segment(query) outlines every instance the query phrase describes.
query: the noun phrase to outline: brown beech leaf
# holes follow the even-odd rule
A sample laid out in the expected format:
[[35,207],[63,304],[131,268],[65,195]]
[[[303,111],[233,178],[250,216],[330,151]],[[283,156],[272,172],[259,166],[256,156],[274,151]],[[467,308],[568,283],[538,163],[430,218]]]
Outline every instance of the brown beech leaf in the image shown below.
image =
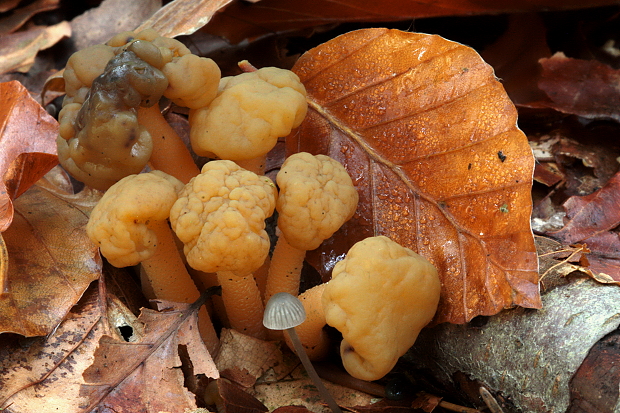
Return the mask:
[[204,303],[209,293],[204,293],[199,301],[189,306],[175,303],[177,309],[161,312],[144,309],[137,321],[145,327],[141,330],[133,329],[135,336],[128,341],[107,335],[101,337],[92,365],[84,372],[83,377],[87,384],[82,387],[82,396],[87,399],[83,411],[88,412],[98,406],[102,410],[111,405],[116,410],[151,413],[163,412],[182,413],[187,409],[196,409],[195,395],[184,386],[183,365],[179,356],[179,348],[184,347],[191,361],[192,376],[202,374],[209,378],[219,378],[219,373],[200,337],[197,325],[197,309]]
[[104,43],[119,32],[132,30],[142,22],[151,16],[161,7],[161,0],[135,0],[131,1],[117,0],[105,0],[97,7],[91,8],[71,21],[72,35],[72,39],[77,50],[82,49],[95,44]]
[[68,22],[62,22],[55,25],[44,27],[38,27],[4,36],[0,45],[0,74],[13,71],[27,72],[34,61],[35,57],[39,51],[51,47],[63,38],[71,35],[71,28]]
[[52,411],[77,412],[82,401],[80,397],[80,386],[83,382],[82,373],[90,364],[100,336],[105,332],[103,322],[106,318],[98,299],[99,293],[95,283],[85,293],[78,305],[74,306],[60,325],[49,336],[30,338],[4,334],[0,335],[0,409],[10,407],[6,410],[15,413],[48,412]]
[[[583,7],[583,0],[479,0],[475,1],[463,0],[388,0],[378,1],[340,0],[336,2],[329,0],[263,0],[253,3],[237,0],[220,13],[216,14],[206,29],[210,33],[225,37],[235,43],[247,38],[257,37],[265,34],[346,22],[380,22],[410,20],[415,18],[523,11],[539,11],[553,9],[571,9]],[[616,4],[615,0],[589,0],[588,7]]]
[[20,195],[58,163],[56,155],[56,138],[58,131],[58,124],[30,95],[26,88],[16,81],[0,83],[0,177],[0,233],[8,228],[13,218],[13,200]]
[[[279,407],[286,406],[302,406],[313,412],[319,412],[323,413],[332,412],[327,407],[319,394],[317,389],[299,361],[297,367],[285,378],[276,382],[265,382],[259,381],[249,392],[254,395],[272,411]],[[374,397],[361,391],[357,390],[325,380],[324,384],[339,406],[347,406],[351,405],[366,406],[371,404]]]
[[303,406],[282,406],[284,407],[279,407],[272,412],[275,413],[310,413],[312,412],[305,407]]
[[620,224],[620,211],[618,207],[620,200],[620,173],[616,173],[603,188],[589,195],[583,196],[572,196],[563,205],[566,211],[567,222],[563,228],[557,231],[547,234],[566,244],[571,244],[588,239],[602,233],[606,232]]
[[78,301],[90,283],[99,277],[102,268],[97,246],[90,241],[85,230],[89,212],[99,199],[100,194],[86,190],[76,195],[66,193],[56,185],[43,179],[15,201],[15,213],[13,224],[3,234],[8,253],[7,293],[0,295],[0,332],[11,332],[29,337],[49,334],[64,318],[69,311]]
[[620,285],[620,234],[616,231],[608,231],[596,235],[583,241],[590,251],[587,257],[587,266],[584,271],[593,278],[599,282],[604,283],[612,283]]
[[385,235],[425,256],[437,267],[442,283],[442,295],[435,322],[463,323],[478,315],[491,315],[513,305],[540,308],[536,252],[530,225],[532,175],[535,161],[525,136],[516,126],[517,112],[491,69],[474,50],[437,36],[382,29],[365,29],[345,34],[311,50],[301,57],[293,69],[300,77],[308,92],[309,112],[299,129],[287,138],[287,153],[303,151],[326,154],[344,163],[361,197],[357,213],[335,236],[325,242],[314,256],[314,266],[325,275],[354,243],[368,236]]
[[610,118],[620,122],[620,70],[615,70],[608,66],[595,60],[582,60],[569,58],[559,51],[550,58],[540,60],[543,70],[542,76],[538,84],[539,88],[547,94],[549,102],[542,101],[541,105],[550,107],[565,113],[574,114],[588,118]]
[[138,30],[154,27],[162,36],[171,37],[191,34],[206,25],[216,13],[230,3],[233,0],[174,0],[163,7],[152,16],[141,24],[137,29]]
[[14,32],[22,26],[33,16],[38,13],[51,10],[58,8],[60,0],[37,0],[25,6],[15,10],[9,15],[1,19],[0,20],[0,36]]

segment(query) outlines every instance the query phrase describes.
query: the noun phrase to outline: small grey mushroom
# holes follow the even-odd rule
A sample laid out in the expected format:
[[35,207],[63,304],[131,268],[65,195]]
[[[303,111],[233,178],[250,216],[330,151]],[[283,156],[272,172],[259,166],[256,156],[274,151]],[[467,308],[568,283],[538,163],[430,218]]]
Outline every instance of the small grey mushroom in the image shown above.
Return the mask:
[[321,396],[334,413],[342,413],[340,408],[326,388],[318,375],[306,353],[304,348],[294,328],[304,322],[306,318],[306,314],[303,306],[301,302],[297,297],[285,292],[281,292],[275,294],[270,298],[265,307],[263,321],[263,325],[267,328],[273,330],[282,330],[289,335],[291,341],[296,352],[308,374],[318,390]]

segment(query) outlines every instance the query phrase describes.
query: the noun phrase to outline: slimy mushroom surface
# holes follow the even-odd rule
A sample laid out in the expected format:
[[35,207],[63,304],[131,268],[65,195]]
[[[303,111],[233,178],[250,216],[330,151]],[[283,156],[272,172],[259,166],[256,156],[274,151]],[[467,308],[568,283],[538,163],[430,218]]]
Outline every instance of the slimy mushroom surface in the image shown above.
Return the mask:
[[266,155],[276,144],[278,137],[287,136],[293,128],[299,126],[304,118],[307,110],[306,93],[304,86],[293,72],[273,67],[267,67],[255,71],[221,79],[217,96],[208,106],[190,112],[189,120],[191,128],[190,136],[192,147],[197,154],[205,156],[215,155],[220,158],[236,161],[245,161]]
[[265,219],[274,212],[277,193],[274,184],[269,178],[257,175],[240,167],[232,161],[220,160],[206,163],[200,174],[192,179],[181,192],[170,213],[171,226],[183,244],[188,264],[194,269],[210,273],[216,273],[222,289],[222,297],[231,326],[239,332],[263,339],[267,333],[262,323],[263,307],[261,296],[252,273],[262,265],[268,255],[270,243],[265,227]]
[[349,251],[344,259],[334,267],[331,281],[326,285],[322,297],[322,301],[327,324],[339,330],[343,336],[340,351],[344,367],[354,377],[365,380],[376,380],[381,378],[393,368],[397,361],[414,343],[421,329],[431,321],[437,309],[441,286],[435,267],[423,257],[384,236],[368,238],[355,244]]
[[75,102],[64,106],[59,115],[60,128],[57,140],[59,160],[62,166],[75,178],[94,188],[104,190],[125,176],[138,173],[145,167],[152,153],[152,143],[151,136],[144,126],[140,125],[137,118],[137,108],[141,105],[150,105],[159,100],[168,84],[167,79],[160,70],[147,63],[132,51],[128,50],[121,53],[108,62],[103,73],[94,79],[91,86],[82,104]]
[[[175,178],[160,171],[153,171],[149,173],[127,176],[109,188],[92,211],[86,229],[89,238],[100,246],[101,253],[115,267],[125,267],[142,263],[146,276],[142,290],[151,290],[155,297],[176,302],[191,303],[197,300],[200,294],[187,271],[179,252],[167,221],[171,207],[177,199],[179,191],[183,188],[183,184]],[[198,314],[199,329],[206,346],[213,356],[218,352],[219,341],[206,309],[202,307]]]
[[301,268],[307,250],[316,249],[323,241],[331,236],[348,220],[353,216],[357,207],[359,196],[345,167],[334,159],[324,155],[314,155],[304,152],[291,155],[286,159],[277,175],[276,180],[280,190],[276,208],[278,212],[278,227],[281,233],[275,248],[267,281],[265,300],[275,293],[282,292],[298,295]]

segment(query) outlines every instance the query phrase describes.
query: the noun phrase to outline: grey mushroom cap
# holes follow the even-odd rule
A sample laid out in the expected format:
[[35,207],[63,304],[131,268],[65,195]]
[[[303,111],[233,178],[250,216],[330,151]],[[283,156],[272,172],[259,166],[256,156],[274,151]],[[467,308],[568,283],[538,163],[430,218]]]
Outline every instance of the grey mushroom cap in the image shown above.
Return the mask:
[[305,321],[306,315],[304,308],[301,302],[297,297],[285,292],[281,292],[273,295],[267,303],[264,311],[263,324],[266,328],[273,330],[283,330],[296,327]]

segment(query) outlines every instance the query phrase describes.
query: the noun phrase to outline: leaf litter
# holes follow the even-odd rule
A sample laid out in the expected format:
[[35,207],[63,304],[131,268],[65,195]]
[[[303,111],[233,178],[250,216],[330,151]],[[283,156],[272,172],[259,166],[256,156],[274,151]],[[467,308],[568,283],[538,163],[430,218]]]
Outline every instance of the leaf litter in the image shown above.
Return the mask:
[[[617,233],[615,232],[615,228],[609,228],[604,231],[595,234],[595,236],[588,238],[588,242],[584,244],[576,244],[572,247],[560,244],[556,247],[559,251],[553,255],[555,261],[550,264],[552,267],[559,262],[561,264],[552,269],[560,269],[558,272],[561,278],[562,277],[575,271],[571,271],[570,272],[571,268],[583,272],[591,271],[592,273],[592,276],[596,278],[598,275],[598,280],[603,281],[606,279],[605,277],[608,273],[613,275],[613,271],[617,271],[617,269],[614,269],[613,265],[606,270],[602,270],[600,266],[596,267],[597,263],[593,251],[604,251],[604,248],[607,247],[606,255],[604,255],[604,258],[611,257],[615,257],[614,246],[617,239]],[[601,117],[602,112],[603,117],[614,118],[608,114],[608,112],[603,111],[599,108],[593,107],[588,109],[588,105],[594,103],[594,98],[590,97],[589,101],[578,107],[577,109],[569,107],[563,102],[550,104],[547,101],[546,106],[551,107],[565,113],[579,113],[585,117],[589,117],[588,110],[592,118]],[[49,393],[41,393],[41,389],[46,386],[39,385],[43,383],[47,386],[52,377],[57,377],[52,374],[46,376],[47,373],[39,373],[39,376],[35,377],[37,375],[29,377],[25,382],[23,378],[21,382],[19,380],[15,382],[16,384],[21,383],[22,386],[25,385],[24,390],[20,391],[19,394],[27,398],[25,395],[28,394],[32,395],[36,393],[28,393],[28,389],[32,388],[36,388],[40,393],[36,394],[42,395],[46,395]],[[547,170],[553,174],[559,179],[554,178],[550,181],[545,181],[547,186],[550,190],[556,194],[562,191],[562,185],[566,182],[566,178],[571,176],[572,165],[570,163],[561,165],[560,166],[561,171],[556,173],[551,168]],[[86,311],[85,316],[89,312],[84,309],[86,308],[85,303],[91,302],[95,298],[92,291],[83,295],[83,300],[78,303],[77,306],[72,308],[67,314],[64,321],[59,325],[57,329],[52,332],[49,340],[51,340],[53,336],[57,331],[61,331],[65,323],[69,322],[75,314],[75,312]],[[258,368],[256,363],[264,362],[264,360],[270,360],[269,357],[263,358],[259,357],[259,361],[252,362],[248,361],[249,365],[255,363],[253,368],[249,369],[241,369],[245,371],[241,374],[246,374],[246,380],[249,382],[258,378],[255,376],[260,376],[261,373],[265,371],[269,374],[273,367],[264,367],[269,365],[274,361],[272,360],[266,363],[262,364]],[[4,339],[8,341],[12,340],[16,340],[19,344],[20,349],[28,351],[31,344],[36,342],[40,345],[45,341],[41,338],[37,338],[25,339],[18,340],[17,336],[4,334],[6,335],[0,336]],[[582,203],[579,204],[582,209],[594,208],[596,205],[588,206],[589,202],[592,202],[592,198],[584,198],[590,195],[589,193],[583,193],[578,195],[584,199],[576,199],[572,202],[580,201]],[[286,404],[292,399],[285,397],[277,398],[278,392],[277,390],[274,394],[276,395],[272,407],[282,406]],[[191,22],[186,26],[192,30],[197,29],[202,23],[200,22],[201,16],[195,16],[194,20],[190,19],[187,21]],[[576,148],[570,148],[564,147],[564,154],[573,155],[580,160],[578,153],[579,153]],[[558,196],[554,197],[548,197],[546,198],[550,203],[555,204],[556,208],[563,204],[561,203],[558,204],[558,199],[561,199],[561,197]],[[606,179],[602,177],[600,182],[599,188],[592,186],[590,188],[596,190],[603,191],[600,188],[604,188],[607,183]],[[286,22],[281,22],[280,27],[276,21],[276,25],[270,30],[286,30]],[[251,351],[252,352],[256,351],[259,354],[261,354],[261,350],[256,350],[261,346],[257,347],[255,342],[254,345],[248,346],[247,348],[252,350],[244,350],[247,352]],[[552,75],[555,76],[554,81],[558,82],[558,79],[563,79],[562,68],[556,73]],[[233,7],[229,7],[230,12],[228,16],[234,15],[234,10],[240,5],[237,3],[233,3]],[[602,195],[598,194],[597,196],[608,196],[613,197],[613,193],[614,191],[607,188],[606,193]],[[273,389],[275,387],[274,384],[280,384],[271,382],[271,384],[262,383],[260,384],[256,384],[255,387],[260,386],[269,386]],[[501,150],[501,157],[499,154],[500,151],[496,151],[495,156],[501,161],[502,156],[508,155]],[[132,326],[132,331],[135,331],[138,336],[139,331],[139,327],[141,323],[131,324],[136,327],[134,330]],[[144,393],[141,388],[138,392],[140,395],[148,398],[151,395]],[[259,2],[259,6],[266,5],[270,4],[269,0],[263,0],[263,2]],[[323,14],[324,17],[329,15],[329,10],[326,9],[317,15]],[[219,13],[215,20],[217,20],[224,17],[227,13]],[[61,375],[59,379],[54,382],[61,382],[66,379],[67,375],[63,376]],[[129,320],[132,320],[128,312],[127,317],[120,319],[122,319],[129,323]],[[317,408],[315,402],[309,404],[311,410]],[[609,165],[609,160],[601,161],[603,168],[605,165]],[[279,372],[281,373],[274,374],[274,377],[280,377],[284,370]],[[16,404],[14,403],[10,406],[11,411],[16,408]],[[559,153],[557,147],[555,148],[551,148],[552,152]],[[561,80],[569,83],[575,81],[568,78],[568,80]],[[0,407],[5,407],[12,402],[7,402],[6,404],[2,404]],[[541,86],[545,89],[544,83],[540,83],[535,87]],[[598,262],[603,262],[608,265],[610,263],[607,261],[603,261],[599,260]],[[609,276],[610,282],[614,282],[612,276],[610,275]],[[541,96],[533,92],[533,94],[527,96]],[[181,355],[179,360],[183,360],[187,358]],[[0,373],[0,379],[3,379],[5,376]],[[592,272],[594,268],[599,268],[599,271],[596,271]],[[273,350],[277,352],[274,347],[266,347]],[[571,179],[577,180],[579,176],[572,175],[576,177]],[[245,339],[242,337],[238,337],[238,339],[243,341]],[[63,403],[65,400],[58,400],[58,403]],[[170,3],[176,3],[180,5],[181,2],[178,1]],[[559,90],[558,88],[564,86],[552,86]],[[38,93],[38,89],[30,92]],[[181,362],[181,366],[186,365],[185,362]],[[550,235],[552,236],[551,232],[547,232],[546,235]],[[63,359],[55,358],[56,362]],[[188,388],[193,387],[187,383],[186,383]],[[171,28],[171,30],[179,30],[180,33],[180,29]],[[569,225],[571,221],[572,222],[569,214]],[[196,391],[194,386],[191,391]],[[532,138],[532,137],[528,132],[528,137]],[[115,340],[121,340],[118,336]],[[250,371],[251,369],[253,373],[245,373]],[[50,396],[54,393],[50,390]],[[552,90],[547,87],[546,91]],[[501,208],[504,205],[502,204],[498,206]],[[578,227],[579,225],[575,223],[574,226]],[[6,365],[2,364],[3,370]],[[199,23],[192,23],[192,21],[196,21]],[[379,106],[378,109],[381,110],[382,106]],[[75,340],[72,340],[71,343],[75,343]],[[610,264],[615,264],[612,260]],[[343,391],[344,391],[346,395],[346,387]],[[442,205],[437,202],[437,203],[440,207]],[[234,362],[231,358],[230,363]],[[87,367],[85,364],[81,367]],[[122,391],[127,391],[126,389],[122,389]],[[178,394],[184,394],[182,391]],[[532,105],[530,106],[534,107],[537,105]],[[10,247],[10,243],[6,244]],[[156,368],[164,368],[159,366]],[[184,383],[181,383],[181,387],[182,387]],[[350,390],[347,394],[351,394]],[[510,212],[510,208],[506,207],[507,208]],[[93,353],[90,353],[91,358]],[[38,406],[35,406],[39,411]],[[612,48],[608,50],[613,50],[613,46]],[[268,354],[271,350],[267,351]],[[280,357],[279,354],[276,358]],[[212,16],[208,16],[207,19]],[[609,70],[604,68],[603,70]],[[511,159],[510,157],[505,159]],[[392,176],[390,179],[394,179]],[[566,199],[570,199],[567,196]],[[15,241],[11,242],[15,244]],[[135,320],[131,322],[135,323]],[[111,344],[114,341],[110,341]],[[18,348],[17,346],[12,348]],[[172,354],[173,352],[166,354]],[[229,371],[233,371],[230,368]],[[238,375],[238,372],[234,373]],[[252,379],[248,379],[249,376]],[[201,380],[197,380],[198,383]],[[134,390],[131,387],[130,390]],[[48,401],[53,399],[47,399]],[[271,354],[277,354],[275,353],[270,353]],[[523,81],[526,83],[528,81]],[[523,99],[524,101],[527,97]],[[88,353],[86,350],[85,353]],[[0,260],[0,264],[2,263]],[[6,264],[4,267],[6,268]],[[1,347],[0,351],[2,351]],[[94,351],[94,347],[92,350]],[[89,362],[93,360],[89,360]],[[6,363],[10,363],[10,361]],[[41,380],[41,376],[43,379]],[[293,382],[296,380],[292,380]],[[1,397],[0,401],[2,401]]]

